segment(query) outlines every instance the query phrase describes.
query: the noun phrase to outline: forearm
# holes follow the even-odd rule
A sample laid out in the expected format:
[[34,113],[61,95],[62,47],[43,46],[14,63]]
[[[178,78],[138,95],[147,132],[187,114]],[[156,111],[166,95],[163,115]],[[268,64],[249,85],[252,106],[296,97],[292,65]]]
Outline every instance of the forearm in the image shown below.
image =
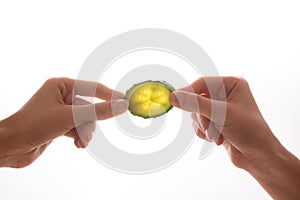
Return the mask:
[[7,134],[4,127],[3,128],[2,124],[0,120],[0,167],[5,167],[7,162],[7,149],[6,147],[7,143],[6,145]]
[[247,171],[255,178],[266,191],[270,194],[273,199],[286,199],[291,200],[295,199],[296,200],[300,199],[300,160],[288,151],[280,144],[276,152],[275,151],[272,155],[268,155],[264,158],[258,162],[254,162],[253,168]]
[[4,119],[4,121],[0,121],[0,167],[9,167],[13,166],[13,165],[15,158],[13,150],[13,134],[11,130],[12,129],[9,129],[7,125]]

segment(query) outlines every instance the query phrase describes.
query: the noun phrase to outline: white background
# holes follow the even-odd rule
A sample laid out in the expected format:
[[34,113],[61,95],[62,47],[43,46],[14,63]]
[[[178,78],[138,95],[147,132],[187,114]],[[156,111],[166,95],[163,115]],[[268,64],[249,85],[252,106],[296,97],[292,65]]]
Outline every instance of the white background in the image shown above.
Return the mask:
[[[297,1],[214,1],[154,1],[112,1],[50,1],[46,3],[39,1],[12,1],[0,1],[0,119],[7,117],[19,109],[49,77],[65,76],[75,78],[82,64],[91,51],[108,38],[125,31],[149,27],[170,29],[186,35],[202,46],[216,64],[221,75],[243,76],[247,79],[264,116],[275,134],[288,149],[299,157],[300,156],[299,93],[298,83],[300,62],[300,31],[299,27],[300,7]],[[235,168],[231,163],[223,147],[216,148],[210,156],[202,161],[196,160],[202,143],[198,138],[184,157],[170,167],[157,173],[137,176],[118,173],[107,168],[98,163],[84,150],[77,150],[69,138],[58,138],[35,163],[25,169],[0,169],[0,200],[21,199],[25,200],[48,199],[185,199],[270,199],[267,194],[252,177],[242,170]]]

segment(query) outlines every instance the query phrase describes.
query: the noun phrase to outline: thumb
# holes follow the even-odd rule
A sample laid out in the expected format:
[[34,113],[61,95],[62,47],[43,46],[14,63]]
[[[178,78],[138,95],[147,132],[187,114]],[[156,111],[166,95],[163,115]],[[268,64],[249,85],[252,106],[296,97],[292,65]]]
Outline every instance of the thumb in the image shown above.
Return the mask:
[[169,98],[170,102],[173,106],[174,106],[182,109],[186,111],[195,113],[199,113],[209,119],[211,119],[211,107],[212,101],[215,101],[197,94],[183,91],[176,91],[172,93],[171,94]]
[[103,120],[111,118],[121,114],[125,112],[128,108],[128,101],[124,100],[117,100],[115,101],[111,101],[93,104],[76,106],[73,106],[73,114],[74,122],[76,127],[80,125],[98,120]]

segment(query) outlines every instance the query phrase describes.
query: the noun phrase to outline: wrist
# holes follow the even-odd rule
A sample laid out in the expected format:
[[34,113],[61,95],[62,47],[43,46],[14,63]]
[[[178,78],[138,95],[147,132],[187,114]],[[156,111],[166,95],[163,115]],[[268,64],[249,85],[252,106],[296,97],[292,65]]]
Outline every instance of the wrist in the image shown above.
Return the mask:
[[274,199],[296,199],[299,197],[300,177],[300,160],[287,150],[278,142],[278,144],[276,144],[276,148],[268,153],[260,156],[262,157],[253,162],[251,167],[247,170]]
[[4,120],[0,121],[0,167],[10,167],[13,159],[14,159],[14,155],[13,157],[14,151],[14,144],[12,143],[16,142],[14,140],[14,132],[12,128],[9,128],[7,121],[8,120]]

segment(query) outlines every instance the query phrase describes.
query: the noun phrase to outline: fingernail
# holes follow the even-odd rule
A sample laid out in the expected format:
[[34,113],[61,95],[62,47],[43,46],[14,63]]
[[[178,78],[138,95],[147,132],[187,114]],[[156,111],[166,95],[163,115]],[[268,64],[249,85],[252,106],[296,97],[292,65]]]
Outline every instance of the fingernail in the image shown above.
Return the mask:
[[171,93],[171,94],[169,99],[171,104],[177,107],[178,107],[183,104],[184,99],[184,95],[182,93],[178,92],[175,92]]
[[116,91],[114,91],[112,95],[112,99],[115,100],[123,99],[124,98],[124,94],[120,92]]
[[124,100],[118,100],[113,102],[112,103],[112,108],[113,114],[120,114],[124,112],[128,109],[128,105],[129,105],[128,101]]

